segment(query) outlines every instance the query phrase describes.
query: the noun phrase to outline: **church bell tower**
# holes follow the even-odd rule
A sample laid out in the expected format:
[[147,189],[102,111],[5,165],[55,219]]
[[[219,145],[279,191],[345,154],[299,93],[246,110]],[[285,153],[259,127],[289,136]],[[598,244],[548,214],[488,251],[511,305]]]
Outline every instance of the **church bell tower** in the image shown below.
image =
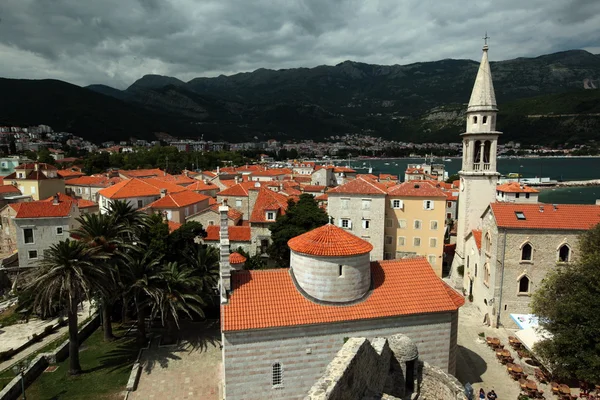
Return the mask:
[[460,180],[460,191],[458,203],[457,240],[456,252],[453,264],[453,268],[460,265],[465,265],[465,236],[474,229],[480,228],[480,217],[490,203],[494,202],[496,197],[496,187],[499,176],[497,169],[497,146],[498,138],[501,133],[496,130],[496,119],[498,111],[488,57],[487,33],[486,35],[482,58],[468,106],[466,116],[466,129],[462,136],[463,146],[462,167],[459,172]]

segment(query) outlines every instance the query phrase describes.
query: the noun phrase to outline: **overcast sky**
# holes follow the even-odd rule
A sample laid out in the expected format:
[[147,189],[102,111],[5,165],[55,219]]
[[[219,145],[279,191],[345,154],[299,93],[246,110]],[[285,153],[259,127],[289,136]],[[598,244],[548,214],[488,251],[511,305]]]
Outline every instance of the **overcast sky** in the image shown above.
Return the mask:
[[123,89],[145,74],[163,74],[189,80],[196,77],[251,71],[261,67],[274,69],[336,64],[347,59],[375,64],[402,64],[451,58],[479,59],[485,31],[490,35],[490,59],[495,60],[532,56],[578,48],[600,54],[600,0],[253,0],[0,0],[0,76],[14,78],[54,78],[81,85],[100,83]]

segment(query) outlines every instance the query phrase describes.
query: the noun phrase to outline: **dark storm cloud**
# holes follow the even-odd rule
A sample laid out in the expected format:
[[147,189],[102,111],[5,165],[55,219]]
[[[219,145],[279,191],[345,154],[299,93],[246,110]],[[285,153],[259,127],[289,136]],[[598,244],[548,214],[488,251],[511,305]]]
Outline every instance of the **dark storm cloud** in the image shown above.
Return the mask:
[[543,0],[482,0],[476,1],[454,0],[280,0],[1,0],[0,5],[0,76],[26,78],[57,78],[80,84],[103,83],[123,88],[144,74],[153,73],[175,76],[181,79],[253,70],[259,68],[285,68],[337,63],[347,59],[372,63],[389,64],[436,60],[444,58],[478,58],[483,35],[487,30],[491,37],[491,58],[496,59],[529,56],[587,46],[600,46],[600,0],[551,1]]

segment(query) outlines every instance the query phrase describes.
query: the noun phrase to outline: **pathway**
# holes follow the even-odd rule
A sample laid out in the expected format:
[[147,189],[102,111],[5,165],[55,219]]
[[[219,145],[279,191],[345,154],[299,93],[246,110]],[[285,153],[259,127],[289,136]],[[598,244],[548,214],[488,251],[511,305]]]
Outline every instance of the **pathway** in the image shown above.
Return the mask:
[[[47,320],[32,319],[27,323],[22,323],[0,328],[0,352],[13,348],[17,348],[27,342],[33,333],[41,334],[46,326],[56,324],[57,319]],[[60,337],[64,334],[68,332],[68,326],[63,326],[40,341],[29,346],[14,356],[9,360],[0,363],[0,373],[17,362],[27,357]],[[90,315],[90,303],[84,302],[81,307],[78,316],[80,323]]]
[[221,399],[220,389],[222,377],[222,359],[220,347],[220,333],[218,321],[211,323],[196,323],[187,325],[181,333],[182,341],[178,346],[158,348],[157,339],[153,340],[149,350],[144,350],[140,361],[144,367],[137,389],[129,395],[129,399],[134,400],[164,399],[173,400],[190,399],[217,400]]
[[[496,358],[495,352],[478,336],[478,332],[484,332],[485,336],[498,337],[505,346],[511,353],[516,363],[523,365],[516,352],[508,344],[508,336],[514,334],[515,330],[509,330],[504,328],[494,329],[482,324],[483,316],[475,306],[467,302],[459,311],[459,325],[458,342],[459,350],[457,355],[456,376],[462,384],[471,383],[476,397],[480,387],[487,392],[493,389],[496,393],[499,399],[516,399],[520,392],[519,383],[511,378],[507,372],[506,366],[501,364]],[[549,387],[536,381],[540,389],[544,390],[545,394],[552,392]],[[531,374],[530,379],[536,380]],[[545,397],[550,398],[551,394]]]

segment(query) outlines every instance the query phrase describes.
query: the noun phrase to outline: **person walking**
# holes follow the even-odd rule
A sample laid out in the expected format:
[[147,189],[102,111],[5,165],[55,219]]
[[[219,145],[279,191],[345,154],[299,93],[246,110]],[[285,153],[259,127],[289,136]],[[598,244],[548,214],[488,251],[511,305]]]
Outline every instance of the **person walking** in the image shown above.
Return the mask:
[[490,390],[492,391],[488,392],[487,396],[488,400],[496,400],[497,398],[497,396],[494,390]]
[[479,394],[479,398],[480,400],[484,400],[486,399],[486,395],[484,389],[482,388],[480,388]]

